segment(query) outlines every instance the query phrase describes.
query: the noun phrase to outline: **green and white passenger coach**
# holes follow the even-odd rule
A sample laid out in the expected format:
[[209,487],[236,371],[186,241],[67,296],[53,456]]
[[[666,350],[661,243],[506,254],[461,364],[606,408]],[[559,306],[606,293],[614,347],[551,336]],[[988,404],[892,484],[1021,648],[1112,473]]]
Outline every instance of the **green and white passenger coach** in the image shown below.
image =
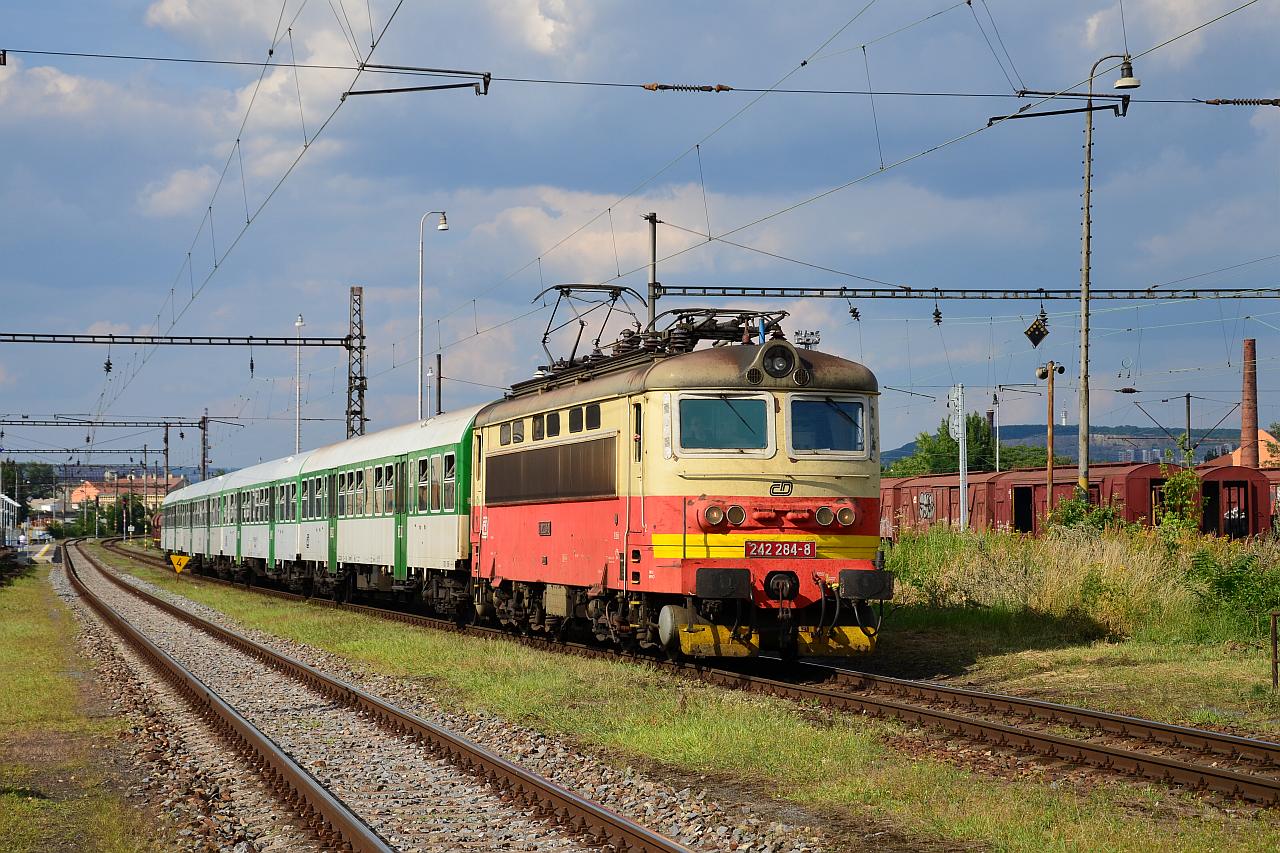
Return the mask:
[[264,578],[298,591],[345,597],[355,588],[407,594],[427,583],[465,594],[469,540],[469,478],[472,427],[479,407],[471,407],[222,475],[171,493],[164,501],[161,546],[166,552],[193,555],[201,570],[248,582]]

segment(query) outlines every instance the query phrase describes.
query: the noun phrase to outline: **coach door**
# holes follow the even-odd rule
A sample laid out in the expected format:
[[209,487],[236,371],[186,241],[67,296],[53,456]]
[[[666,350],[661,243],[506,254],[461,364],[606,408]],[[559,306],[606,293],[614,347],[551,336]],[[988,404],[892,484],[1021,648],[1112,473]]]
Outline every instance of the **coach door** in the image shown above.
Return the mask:
[[276,531],[277,521],[282,521],[284,517],[281,511],[284,498],[285,488],[283,484],[277,484],[270,487],[269,492],[268,521],[268,546],[267,569],[274,568],[276,551]]
[[404,581],[407,577],[407,497],[408,493],[406,488],[408,465],[405,457],[401,457],[394,463],[394,481],[392,491],[395,536],[393,578]]
[[327,492],[328,542],[328,570],[330,574],[335,574],[337,570],[338,498],[337,473],[329,473],[327,477]]

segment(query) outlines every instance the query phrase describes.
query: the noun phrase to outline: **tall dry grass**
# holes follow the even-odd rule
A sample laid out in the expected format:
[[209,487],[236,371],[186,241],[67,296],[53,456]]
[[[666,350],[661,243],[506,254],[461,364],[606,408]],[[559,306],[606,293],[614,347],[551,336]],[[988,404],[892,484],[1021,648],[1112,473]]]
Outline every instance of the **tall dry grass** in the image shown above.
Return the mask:
[[[1011,533],[961,533],[941,527],[919,532],[904,531],[887,562],[901,580],[903,602],[933,609],[979,608],[1040,614],[1069,623],[1075,622],[1118,638],[1142,635],[1210,640],[1236,635],[1256,636],[1262,625],[1261,611],[1280,599],[1280,546],[1274,538],[1238,541],[1188,534],[1173,536],[1160,530],[1059,528],[1039,539]],[[1240,576],[1254,584],[1249,600],[1236,593]]]

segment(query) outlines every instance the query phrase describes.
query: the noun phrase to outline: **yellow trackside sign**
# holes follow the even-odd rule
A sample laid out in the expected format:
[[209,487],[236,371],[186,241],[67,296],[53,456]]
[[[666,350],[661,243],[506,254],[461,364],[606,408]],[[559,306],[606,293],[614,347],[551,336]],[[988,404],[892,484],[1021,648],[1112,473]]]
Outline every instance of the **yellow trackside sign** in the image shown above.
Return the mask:
[[170,560],[176,572],[181,573],[189,562],[190,557],[185,555],[171,555]]

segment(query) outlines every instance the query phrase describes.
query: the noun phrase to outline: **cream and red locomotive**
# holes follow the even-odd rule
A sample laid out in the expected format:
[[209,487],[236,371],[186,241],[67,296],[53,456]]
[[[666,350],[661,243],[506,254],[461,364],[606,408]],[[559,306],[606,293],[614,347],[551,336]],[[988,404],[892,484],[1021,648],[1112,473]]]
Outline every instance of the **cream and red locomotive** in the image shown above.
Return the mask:
[[620,646],[704,657],[743,657],[774,649],[785,655],[840,656],[872,651],[879,623],[872,603],[893,597],[893,579],[879,561],[878,387],[873,373],[857,362],[792,346],[778,327],[780,316],[696,311],[679,316],[666,331],[623,336],[611,355],[569,360],[518,386],[502,401],[357,438],[188,487],[165,499],[164,549],[198,556],[205,570],[244,573],[342,597],[357,591],[416,598],[434,611],[561,637],[589,633]]

